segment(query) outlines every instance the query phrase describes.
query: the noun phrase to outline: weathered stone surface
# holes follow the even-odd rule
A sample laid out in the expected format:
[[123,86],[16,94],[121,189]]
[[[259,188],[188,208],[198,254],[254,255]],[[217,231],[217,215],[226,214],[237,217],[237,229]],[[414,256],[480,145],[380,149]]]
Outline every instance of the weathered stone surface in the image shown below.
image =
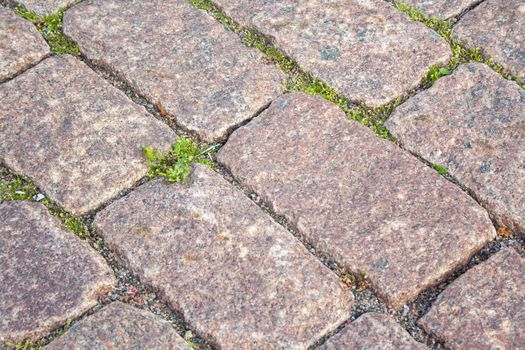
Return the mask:
[[89,58],[117,73],[138,91],[175,118],[179,125],[198,134],[201,139],[211,142],[226,138],[230,129],[249,119],[281,92],[281,81],[284,77],[274,66],[262,63],[263,55],[256,49],[245,47],[235,33],[227,31],[214,19],[205,13],[195,9],[185,0],[165,1],[161,0],[147,1],[106,0],[82,3],[66,13],[64,21],[65,33],[78,42],[83,53]]
[[28,9],[34,12],[39,16],[42,17],[56,13],[60,9],[65,8],[74,4],[80,0],[7,0],[13,3],[19,3],[23,5]]
[[298,62],[300,66],[326,82],[353,101],[362,102],[370,106],[378,106],[389,102],[418,86],[421,80],[432,65],[445,62],[452,56],[448,45],[443,39],[420,23],[413,22],[404,14],[393,8],[391,4],[378,0],[316,0],[308,1],[286,0],[281,1],[269,0],[217,0],[216,2],[230,15],[244,25],[255,28],[272,39],[276,46],[284,51]]
[[170,323],[159,318],[148,311],[140,310],[128,305],[118,302],[114,302],[103,309],[73,325],[67,333],[50,344],[46,349],[51,350],[73,349],[77,350],[108,349],[119,349],[140,350],[144,349],[167,350],[190,350],[189,346],[177,333]]
[[516,84],[503,78],[484,65],[475,63],[461,66],[453,75],[439,80],[432,88],[417,95],[398,108],[385,125],[405,148],[420,155],[431,162],[446,166],[450,173],[470,189],[497,219],[500,224],[512,229],[525,233],[525,91]]
[[485,262],[469,270],[450,285],[438,298],[428,314],[418,322],[428,332],[436,335],[449,349],[525,349],[525,343],[525,276],[525,259],[521,257],[511,248],[506,248]]
[[376,291],[392,306],[397,307],[416,296],[420,291],[436,283],[453,270],[466,262],[469,257],[495,236],[495,232],[486,212],[472,199],[433,170],[387,141],[376,138],[372,131],[357,122],[346,120],[344,113],[335,105],[322,99],[302,94],[291,94],[274,101],[269,108],[253,121],[233,133],[226,144],[218,153],[218,158],[246,188],[255,192],[279,214],[284,216],[313,244],[350,270],[366,272]]
[[444,19],[449,19],[460,15],[462,12],[479,3],[484,0],[404,0],[400,1],[410,6],[415,7],[419,9],[426,14],[433,17],[438,17]]
[[30,22],[24,20],[8,9],[0,6],[0,82],[9,79],[17,73],[37,63],[49,54],[49,47],[37,30]]
[[77,317],[95,305],[99,296],[112,289],[115,279],[110,268],[106,264],[102,257],[72,233],[66,230],[57,219],[52,216],[42,204],[14,201],[0,204],[0,344],[7,340],[16,342],[26,338],[35,339]]
[[66,209],[80,215],[94,209],[123,190],[130,187],[144,175],[147,169],[140,147],[150,145],[166,150],[176,137],[173,131],[152,116],[142,107],[136,105],[123,93],[106,82],[84,64],[71,56],[57,56],[48,59],[16,78],[0,86],[0,160],[15,172],[28,176],[53,199]]
[[454,26],[453,34],[459,41],[462,44],[472,48],[481,48],[483,53],[521,79],[525,81],[525,3],[521,0],[487,0],[467,14]]
[[316,259],[291,235],[212,170],[197,165],[188,184],[171,184],[158,180],[142,186],[98,214],[94,224],[96,229],[127,266],[146,283],[159,289],[164,298],[200,333],[221,349],[304,349],[328,331],[333,330],[350,315],[354,297],[343,289],[337,277]]
[[399,325],[392,319],[385,315],[377,313],[368,313],[363,315],[346,327],[339,333],[328,340],[319,350],[339,350],[343,349],[362,350],[423,350],[428,348],[424,345],[417,342]]

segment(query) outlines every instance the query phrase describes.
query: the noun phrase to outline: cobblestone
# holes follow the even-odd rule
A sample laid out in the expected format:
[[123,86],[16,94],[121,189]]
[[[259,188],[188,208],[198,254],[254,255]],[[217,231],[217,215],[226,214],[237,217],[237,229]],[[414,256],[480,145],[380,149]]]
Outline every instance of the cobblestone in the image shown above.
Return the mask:
[[376,290],[391,306],[398,307],[417,296],[420,291],[437,283],[454,270],[467,262],[470,256],[496,235],[486,212],[458,188],[410,155],[403,152],[387,141],[376,138],[372,131],[357,122],[346,120],[344,114],[337,106],[319,98],[301,94],[291,94],[277,100],[255,120],[234,132],[227,143],[218,153],[218,161],[225,165],[242,185],[255,192],[279,214],[285,217],[313,244],[353,272],[365,272]]
[[413,22],[405,15],[399,12],[386,2],[378,0],[334,0],[327,2],[323,0],[305,1],[286,0],[282,1],[264,0],[217,0],[216,2],[231,16],[245,26],[254,28],[271,38],[277,47],[283,50],[298,62],[300,66],[329,84],[352,101],[364,103],[369,106],[376,107],[392,101],[418,86],[431,66],[440,63],[446,63],[451,57],[451,50],[443,39],[420,23]]
[[108,349],[116,349],[139,350],[145,349],[166,350],[187,350],[191,349],[168,322],[157,317],[147,311],[136,309],[120,302],[114,302],[100,311],[76,324],[63,336],[51,343],[46,349],[51,350],[73,349],[77,350]]
[[318,261],[290,234],[274,222],[256,206],[213,171],[198,165],[188,184],[175,185],[159,180],[145,185],[103,210],[95,219],[95,228],[126,265],[144,281],[158,290],[174,309],[179,310],[196,331],[221,349],[304,349],[328,332],[334,329],[350,316],[354,296],[343,288],[336,275]]
[[503,78],[483,64],[462,65],[453,75],[439,80],[431,89],[421,93],[399,107],[386,123],[387,128],[403,147],[433,163],[445,166],[452,175],[473,192],[495,217],[500,224],[517,232],[525,232],[525,91],[516,84]]
[[150,145],[165,151],[176,138],[173,131],[131,101],[121,92],[99,77],[84,64],[71,56],[54,56],[14,79],[0,86],[0,160],[15,172],[29,177],[55,201],[68,210],[78,215],[88,213],[132,185],[145,175],[147,168],[140,147]]
[[49,55],[49,47],[37,30],[31,23],[24,20],[8,9],[0,6],[0,83],[14,76],[18,73],[32,66]]
[[221,25],[201,11],[194,9],[185,0],[136,2],[120,0],[84,2],[66,13],[64,21],[65,33],[79,43],[82,52],[91,60],[108,68],[124,79],[141,94],[160,107],[162,112],[171,114],[180,126],[195,133],[202,139],[211,142],[224,139],[232,128],[250,119],[281,92],[281,80],[285,77],[278,70],[262,61],[263,55],[258,50],[245,47],[236,35],[225,30]]
[[110,268],[106,265],[105,260],[72,233],[66,230],[56,218],[52,216],[42,204],[19,201],[0,203],[0,344],[5,341],[17,342],[27,338],[34,340],[63,325],[66,321],[80,316],[96,304],[98,297],[110,291],[115,283],[115,279]]
[[454,26],[453,34],[459,41],[462,44],[472,48],[481,48],[483,52],[491,59],[501,65],[514,75],[525,81],[525,3],[521,0],[486,0],[473,10],[468,13]]
[[525,260],[511,248],[505,248],[485,262],[469,270],[450,285],[439,297],[428,314],[423,317],[419,322],[425,330],[436,335],[449,349],[521,349],[525,347],[525,292]]
[[427,347],[411,338],[409,334],[391,318],[385,315],[377,313],[368,313],[361,316],[356,320],[347,326],[340,332],[326,342],[319,350],[353,349],[360,350],[368,349],[397,350],[401,349],[406,350],[425,350]]

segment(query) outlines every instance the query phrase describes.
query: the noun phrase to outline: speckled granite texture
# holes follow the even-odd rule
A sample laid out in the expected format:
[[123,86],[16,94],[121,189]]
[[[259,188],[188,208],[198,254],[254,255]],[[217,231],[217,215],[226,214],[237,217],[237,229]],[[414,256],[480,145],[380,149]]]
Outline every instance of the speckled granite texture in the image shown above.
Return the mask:
[[300,66],[329,84],[352,101],[361,102],[373,107],[387,103],[417,87],[432,65],[447,62],[451,55],[450,47],[443,39],[420,23],[413,22],[404,14],[396,10],[392,5],[380,0],[314,0],[308,1],[286,0],[279,1],[269,0],[218,0],[214,1],[228,14],[243,25],[254,28],[271,38],[277,47],[283,50],[298,62]]
[[503,78],[483,64],[474,63],[461,66],[453,75],[440,79],[432,88],[417,95],[398,108],[385,124],[403,147],[431,162],[445,166],[452,175],[473,192],[489,210],[500,224],[516,232],[525,233],[525,91],[516,84]]
[[24,20],[8,9],[0,6],[0,83],[14,76],[19,72],[24,70],[34,65],[44,58],[49,55],[49,47],[37,30],[30,22]]
[[176,310],[200,333],[221,349],[304,349],[348,318],[353,304],[353,294],[343,288],[336,275],[310,254],[293,236],[278,225],[258,207],[211,169],[198,165],[187,184],[171,184],[158,180],[142,186],[124,198],[112,204],[97,215],[94,226],[124,263],[146,283],[159,290],[165,300]]
[[278,215],[283,215],[315,246],[352,271],[366,272],[375,290],[391,306],[398,307],[417,296],[420,291],[437,283],[465,262],[496,234],[486,212],[472,199],[437,173],[388,141],[378,139],[372,131],[357,122],[346,120],[344,113],[335,105],[319,98],[297,93],[284,96],[272,103],[269,108],[247,125],[237,130],[218,154],[218,161],[224,165],[242,185],[258,194]]
[[98,297],[111,290],[115,283],[115,279],[111,270],[106,264],[103,258],[71,232],[66,230],[57,218],[53,217],[42,204],[18,201],[0,203],[0,344],[7,340],[15,343],[24,339],[36,339],[65,324],[67,320],[78,317],[95,305]]
[[138,309],[120,302],[113,302],[102,310],[82,320],[76,324],[64,335],[47,346],[45,350],[62,350],[67,349],[82,350],[107,349],[144,350],[148,349],[161,350],[192,350],[178,334],[171,324],[147,311]]
[[388,316],[377,313],[366,313],[348,325],[340,332],[328,340],[319,350],[341,350],[345,349],[360,350],[424,350],[428,348],[424,345],[415,341],[406,330],[404,330],[401,326]]
[[0,160],[16,173],[28,176],[46,193],[64,208],[78,215],[88,213],[128,188],[145,175],[147,168],[141,147],[150,145],[166,151],[176,138],[175,133],[163,123],[157,120],[142,107],[135,104],[123,93],[101,78],[83,63],[71,56],[54,56],[12,80],[0,86]]
[[500,64],[511,73],[525,82],[525,2],[522,0],[486,0],[473,10],[465,15],[454,27],[453,32],[453,36],[458,39],[460,43],[468,47],[475,48],[481,48],[483,53],[495,62]]
[[79,44],[82,52],[91,60],[106,67],[124,79],[141,94],[159,106],[161,110],[173,116],[180,126],[197,134],[202,139],[209,142],[225,139],[232,128],[248,120],[281,93],[281,81],[285,76],[273,66],[264,63],[262,53],[256,49],[246,47],[235,33],[230,32],[203,11],[195,10],[186,0],[160,1],[99,0],[82,3],[66,13],[64,21],[64,32]]
[[511,248],[505,248],[485,262],[471,269],[457,279],[439,296],[429,313],[418,322],[426,331],[435,335],[444,342],[447,347],[453,350],[472,349],[486,350],[491,349],[521,349],[525,348],[525,276],[525,259]]

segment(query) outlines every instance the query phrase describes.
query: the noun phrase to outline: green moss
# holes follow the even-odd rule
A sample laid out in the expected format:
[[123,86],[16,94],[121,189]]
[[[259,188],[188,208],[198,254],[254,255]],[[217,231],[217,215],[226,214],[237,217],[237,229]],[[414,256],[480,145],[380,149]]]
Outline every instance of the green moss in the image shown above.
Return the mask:
[[33,23],[48,43],[53,54],[66,54],[79,55],[80,53],[79,47],[74,43],[65,37],[62,30],[63,16],[63,10],[59,10],[55,14],[44,16],[46,17],[41,18],[31,11],[20,5],[16,9],[19,15],[25,19]]
[[10,350],[40,350],[44,348],[42,344],[33,342],[33,341],[27,339],[19,342],[18,343],[14,343],[9,341],[5,341],[4,344],[5,347]]
[[42,194],[38,189],[30,180],[15,176],[12,180],[0,182],[0,202],[4,201],[23,200],[43,203],[53,215],[59,218],[64,225],[78,236],[84,238],[88,236],[89,232],[87,227],[81,218],[76,217],[70,213],[61,208],[50,199]]
[[436,170],[439,174],[444,175],[448,175],[449,173],[446,167],[445,167],[441,165],[435,164],[431,164],[432,168]]
[[425,87],[429,87],[440,78],[450,74],[461,64],[475,62],[483,63],[487,65],[506,79],[514,81],[524,89],[525,85],[518,77],[513,76],[500,65],[483,56],[481,48],[466,48],[459,44],[452,36],[452,22],[437,18],[428,16],[418,9],[409,6],[401,2],[394,4],[397,9],[407,14],[412,20],[423,23],[428,27],[436,32],[448,42],[452,50],[453,56],[449,63],[444,66],[435,66],[431,68],[422,82]]
[[214,166],[211,157],[211,153],[216,149],[212,146],[205,149],[199,146],[197,141],[189,138],[181,137],[173,144],[171,150],[166,153],[162,153],[155,150],[152,146],[142,148],[147,160],[147,164],[149,168],[147,174],[148,177],[153,178],[159,176],[163,177],[170,182],[183,182],[187,180],[191,170],[190,166],[193,162],[203,164],[210,166]]

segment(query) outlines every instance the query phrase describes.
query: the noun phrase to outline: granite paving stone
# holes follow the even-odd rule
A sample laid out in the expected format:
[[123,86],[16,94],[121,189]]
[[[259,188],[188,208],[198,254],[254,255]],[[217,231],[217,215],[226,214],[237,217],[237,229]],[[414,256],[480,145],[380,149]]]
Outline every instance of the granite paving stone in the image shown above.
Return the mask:
[[319,350],[340,350],[344,349],[361,350],[424,350],[428,348],[424,345],[417,342],[410,336],[408,332],[388,316],[377,313],[366,313],[347,326],[339,333],[329,339],[326,343],[321,346]]
[[486,0],[477,7],[465,15],[453,28],[453,35],[461,44],[471,48],[481,48],[483,53],[492,60],[500,64],[512,74],[525,82],[525,2],[522,0]]
[[136,105],[123,93],[101,78],[86,65],[73,57],[66,55],[49,58],[12,80],[0,85],[0,160],[16,173],[28,176],[55,201],[66,209],[78,215],[88,213],[132,185],[145,175],[147,168],[140,147],[150,145],[165,151],[177,137],[173,131],[146,111],[143,107]]
[[94,224],[96,231],[104,237],[106,243],[132,272],[138,275],[144,283],[153,286],[172,307],[182,313],[186,321],[199,333],[220,349],[305,349],[328,331],[333,330],[350,316],[354,296],[342,285],[337,276],[307,251],[301,243],[219,175],[205,166],[197,165],[188,183],[170,184],[161,179],[145,184],[97,214]]
[[513,248],[504,248],[487,261],[471,269],[452,283],[438,298],[429,312],[418,322],[426,331],[433,334],[443,341],[448,349],[476,349],[480,350],[491,349],[525,349],[525,287],[525,260]]
[[471,7],[477,5],[484,0],[404,0],[402,1],[398,1],[419,9],[424,13],[429,16],[434,17],[438,17],[444,19],[450,19],[458,16]]
[[65,334],[47,346],[45,350],[54,350],[73,349],[77,350],[112,349],[141,350],[147,349],[164,350],[187,350],[191,349],[177,333],[170,323],[145,310],[141,310],[120,302],[114,302],[103,309],[73,325]]
[[236,34],[227,30],[213,18],[204,12],[194,8],[185,0],[158,0],[150,1],[102,0],[82,3],[66,13],[64,21],[64,32],[79,44],[82,52],[91,60],[108,68],[125,80],[137,91],[151,101],[158,105],[161,111],[174,117],[178,124],[208,142],[221,140],[228,136],[231,129],[251,118],[262,108],[281,93],[281,86],[284,75],[272,65],[263,62],[263,54],[255,48],[247,48]]
[[21,18],[9,9],[0,6],[0,83],[12,77],[18,73],[34,65],[49,55],[49,47],[37,30],[31,23]]
[[282,215],[304,235],[313,245],[351,271],[365,272],[377,293],[391,306],[398,307],[417,296],[420,291],[439,282],[448,274],[463,264],[486,243],[495,237],[495,230],[486,212],[471,198],[432,169],[388,141],[377,138],[373,132],[358,122],[347,120],[344,113],[336,105],[317,97],[296,93],[283,96],[275,101],[258,117],[245,126],[235,131],[218,154],[218,159],[245,188],[258,194],[278,215]]
[[27,338],[36,339],[64,324],[69,320],[80,316],[96,304],[98,297],[110,291],[115,283],[115,277],[103,258],[71,232],[65,229],[58,219],[52,216],[42,204],[20,201],[0,203],[0,344],[7,340],[17,342]]
[[225,12],[245,26],[253,28],[271,38],[275,45],[297,61],[301,67],[327,83],[354,102],[360,102],[372,107],[376,107],[387,103],[417,87],[432,65],[447,62],[451,57],[451,52],[447,43],[435,33],[420,23],[413,22],[404,14],[396,10],[392,5],[380,0],[312,0],[308,1],[286,0],[217,0],[216,3],[223,8]]
[[387,128],[403,147],[433,163],[447,167],[449,173],[470,189],[496,219],[499,224],[515,231],[525,233],[525,91],[516,84],[503,78],[488,67],[478,62],[461,66],[454,74],[439,80],[432,88],[417,95],[398,108],[386,123]]
[[12,3],[21,4],[38,15],[39,17],[43,17],[54,14],[59,10],[67,7],[73,5],[82,0],[15,0],[6,0]]

